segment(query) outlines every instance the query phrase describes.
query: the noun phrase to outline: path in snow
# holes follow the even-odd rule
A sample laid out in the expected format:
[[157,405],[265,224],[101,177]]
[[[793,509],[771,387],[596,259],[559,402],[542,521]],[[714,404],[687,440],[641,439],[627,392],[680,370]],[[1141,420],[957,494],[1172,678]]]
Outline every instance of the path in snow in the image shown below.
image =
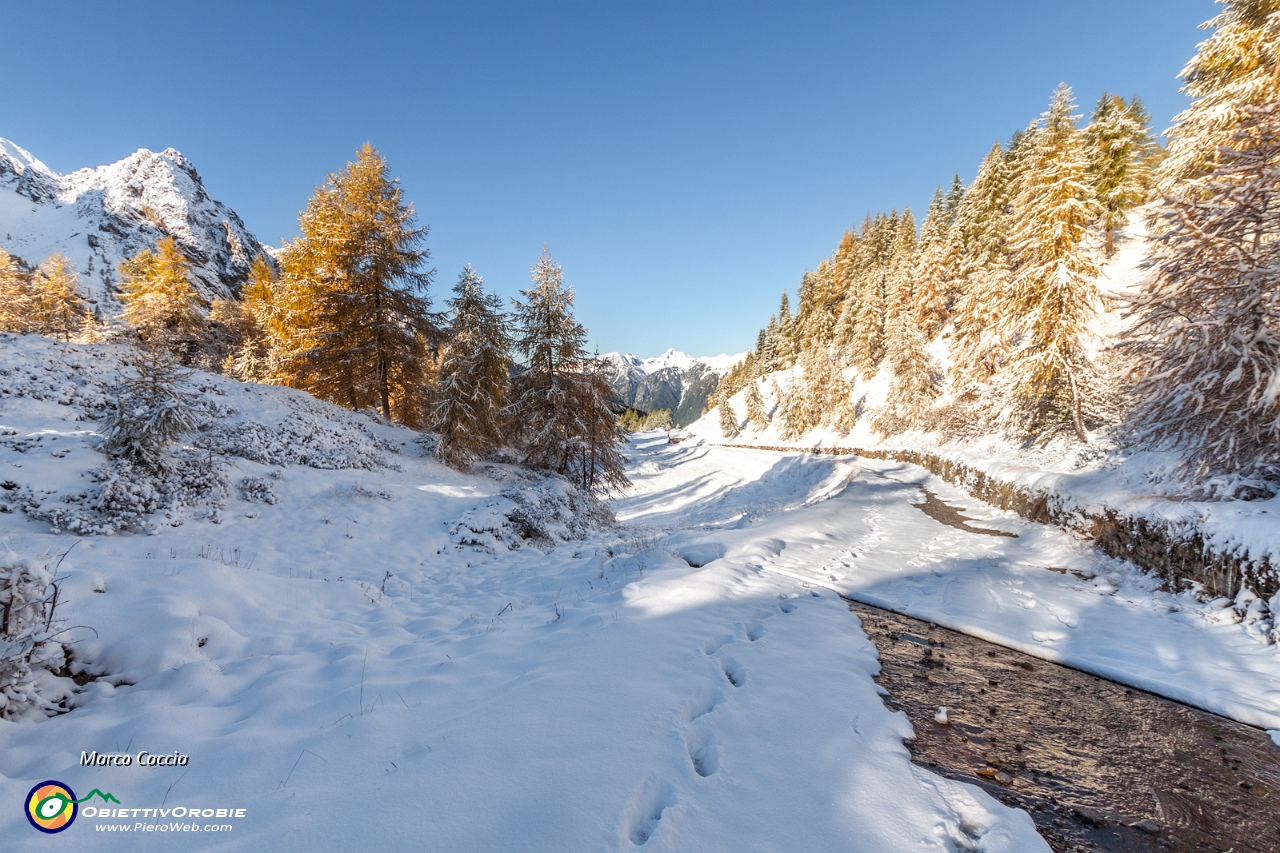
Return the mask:
[[[844,457],[752,450],[699,444],[659,445],[644,442],[632,494],[619,502],[619,519],[666,531],[668,547],[701,564],[714,557],[753,571],[771,573],[951,628],[1033,655],[1181,701],[1257,727],[1280,730],[1280,652],[1240,624],[1232,609],[1160,590],[1160,582],[1125,563],[1103,556],[1069,534],[983,505],[917,466]],[[965,510],[969,530],[941,522],[920,510],[927,500],[922,488]],[[1012,533],[1017,537],[984,535],[989,531]]]

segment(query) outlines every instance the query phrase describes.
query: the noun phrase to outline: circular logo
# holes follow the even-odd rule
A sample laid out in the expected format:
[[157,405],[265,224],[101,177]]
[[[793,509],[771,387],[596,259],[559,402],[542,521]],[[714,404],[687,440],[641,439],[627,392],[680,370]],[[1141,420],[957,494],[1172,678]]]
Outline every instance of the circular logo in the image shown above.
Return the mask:
[[28,821],[37,829],[46,833],[56,833],[66,829],[72,824],[79,812],[74,792],[67,786],[57,781],[50,780],[40,783],[32,788],[26,799],[26,813]]

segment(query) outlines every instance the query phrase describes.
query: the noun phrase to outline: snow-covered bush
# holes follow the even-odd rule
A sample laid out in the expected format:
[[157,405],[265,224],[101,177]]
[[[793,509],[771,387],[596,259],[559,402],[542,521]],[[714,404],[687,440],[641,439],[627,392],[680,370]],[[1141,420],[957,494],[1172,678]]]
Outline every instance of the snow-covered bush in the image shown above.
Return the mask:
[[53,577],[43,562],[23,559],[9,549],[0,559],[0,719],[14,719],[25,716],[49,716],[58,712],[57,704],[66,695],[47,674],[62,669],[66,664],[64,647],[53,639],[61,627],[54,619],[55,590],[51,589]]
[[228,483],[221,466],[210,455],[187,452],[172,455],[163,469],[157,470],[122,459],[114,460],[91,472],[96,485],[78,493],[56,495],[27,489],[18,494],[15,500],[29,517],[49,522],[56,532],[67,532],[82,535],[111,535],[118,532],[144,530],[148,517],[160,510],[167,510],[169,524],[180,525],[182,508],[208,509],[214,519],[228,492]]
[[595,497],[561,478],[548,478],[536,482],[513,485],[503,490],[495,500],[484,506],[469,510],[449,527],[449,532],[456,545],[492,551],[517,550],[527,545],[552,546],[560,542],[585,538],[592,530],[614,523],[613,514]]
[[238,483],[238,490],[242,499],[251,502],[273,505],[277,503],[279,499],[274,490],[272,479],[259,477],[245,477]]

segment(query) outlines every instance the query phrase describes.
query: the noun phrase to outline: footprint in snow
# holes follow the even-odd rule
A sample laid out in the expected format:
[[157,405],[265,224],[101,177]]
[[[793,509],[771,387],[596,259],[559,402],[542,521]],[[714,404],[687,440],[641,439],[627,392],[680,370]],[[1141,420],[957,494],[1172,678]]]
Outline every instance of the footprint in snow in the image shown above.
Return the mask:
[[711,734],[690,729],[683,733],[689,757],[694,770],[698,776],[706,778],[716,773],[719,768],[719,747],[714,738]]
[[724,658],[721,662],[722,669],[727,679],[735,688],[740,687],[746,682],[746,675],[745,671],[737,661],[731,658]]
[[746,636],[750,642],[756,642],[766,635],[767,632],[763,624],[759,622],[750,622],[744,626]]
[[709,639],[703,645],[702,650],[705,655],[713,655],[725,644],[733,642],[734,638],[732,635],[725,635],[720,637]]
[[648,843],[658,829],[664,812],[675,805],[677,801],[674,788],[668,783],[652,776],[643,783],[633,793],[624,813],[620,828],[622,837],[634,847],[641,847]]

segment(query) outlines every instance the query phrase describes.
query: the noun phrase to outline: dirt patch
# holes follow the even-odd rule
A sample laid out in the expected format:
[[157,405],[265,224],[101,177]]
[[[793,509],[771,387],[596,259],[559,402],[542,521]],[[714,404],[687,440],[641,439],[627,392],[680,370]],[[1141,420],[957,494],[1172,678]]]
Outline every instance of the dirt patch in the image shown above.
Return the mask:
[[925,499],[923,503],[911,504],[929,516],[940,523],[969,532],[987,535],[1017,538],[1017,534],[1010,532],[970,526],[967,522],[975,520],[961,514],[960,510],[945,503],[933,493],[926,489],[921,489]]
[[[855,602],[849,604],[878,648],[882,667],[878,682],[888,690],[887,704],[908,714],[917,736],[909,745],[915,762],[948,777],[976,784],[1007,804],[1027,810],[1055,852],[1233,851],[1237,853],[1272,853],[1280,849],[1280,751],[1261,730],[914,619]],[[936,722],[941,707],[947,707],[947,724]]]

